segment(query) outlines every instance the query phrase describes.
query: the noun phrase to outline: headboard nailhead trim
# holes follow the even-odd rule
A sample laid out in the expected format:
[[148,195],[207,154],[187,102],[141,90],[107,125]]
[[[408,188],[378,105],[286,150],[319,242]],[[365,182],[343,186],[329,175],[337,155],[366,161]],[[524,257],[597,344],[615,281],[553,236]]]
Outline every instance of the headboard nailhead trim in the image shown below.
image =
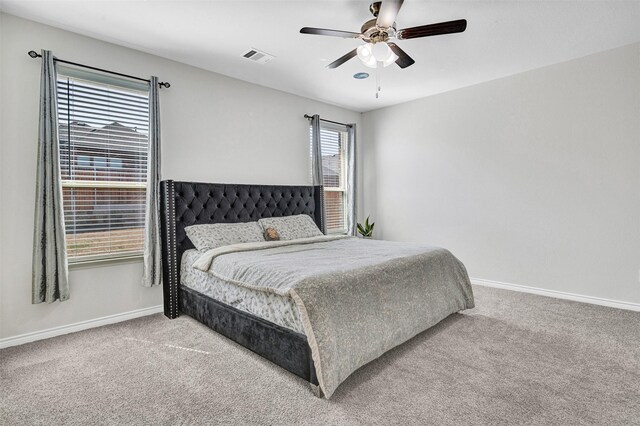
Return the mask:
[[325,203],[324,196],[324,188],[325,187],[321,186],[319,187],[320,191],[319,197],[320,199],[320,203],[322,207],[322,209],[320,213],[320,230],[324,233],[326,232],[325,225],[324,220],[325,222],[325,216],[324,207]]
[[175,203],[175,186],[173,180],[170,185],[170,201],[169,205],[171,210],[171,231],[170,248],[171,264],[173,265],[171,277],[172,281],[171,290],[172,288],[172,297],[170,301],[172,314],[173,318],[177,317],[178,306],[177,293],[178,289],[177,274],[177,253],[175,232],[176,226]]
[[167,279],[169,304],[168,305],[168,315],[172,320],[178,316],[177,277],[176,246],[175,229],[175,187],[173,181],[163,181],[165,200],[165,213],[166,233],[165,248],[167,255]]

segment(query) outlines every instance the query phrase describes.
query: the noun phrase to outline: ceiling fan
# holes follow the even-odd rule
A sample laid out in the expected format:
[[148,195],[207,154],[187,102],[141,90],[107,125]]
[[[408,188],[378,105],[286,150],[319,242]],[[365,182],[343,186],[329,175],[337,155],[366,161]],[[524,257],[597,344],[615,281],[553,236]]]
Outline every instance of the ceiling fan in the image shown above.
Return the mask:
[[320,28],[305,27],[301,29],[299,33],[331,36],[335,37],[360,39],[367,43],[349,52],[327,66],[332,69],[338,67],[357,55],[365,65],[374,68],[382,66],[387,66],[394,62],[401,68],[406,68],[416,62],[396,44],[390,40],[405,40],[424,37],[462,32],[466,29],[467,21],[463,19],[419,26],[397,30],[395,20],[404,0],[386,0],[372,3],[369,8],[374,17],[362,25],[360,33]]

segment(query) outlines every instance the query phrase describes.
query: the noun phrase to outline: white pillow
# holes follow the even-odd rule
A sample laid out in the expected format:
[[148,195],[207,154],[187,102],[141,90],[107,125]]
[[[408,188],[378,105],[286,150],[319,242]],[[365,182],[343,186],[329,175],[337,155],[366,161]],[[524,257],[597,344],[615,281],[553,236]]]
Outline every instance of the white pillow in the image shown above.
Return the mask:
[[223,223],[213,224],[193,225],[185,228],[187,236],[198,250],[203,251],[227,245],[242,243],[264,241],[263,231],[258,222],[248,222],[246,223]]
[[267,218],[260,219],[258,222],[265,231],[268,228],[274,228],[279,235],[280,240],[290,240],[324,235],[323,234],[309,215],[301,214],[301,215]]

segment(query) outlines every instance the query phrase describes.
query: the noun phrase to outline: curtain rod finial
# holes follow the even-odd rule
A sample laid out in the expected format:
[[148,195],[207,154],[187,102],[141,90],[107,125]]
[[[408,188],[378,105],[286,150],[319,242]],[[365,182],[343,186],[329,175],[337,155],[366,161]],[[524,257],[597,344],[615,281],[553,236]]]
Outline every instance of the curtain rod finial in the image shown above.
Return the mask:
[[162,89],[162,87],[166,88],[170,88],[171,86],[169,82],[161,82],[158,84]]
[[28,55],[32,58],[36,58],[42,56],[36,52],[32,50],[28,52]]

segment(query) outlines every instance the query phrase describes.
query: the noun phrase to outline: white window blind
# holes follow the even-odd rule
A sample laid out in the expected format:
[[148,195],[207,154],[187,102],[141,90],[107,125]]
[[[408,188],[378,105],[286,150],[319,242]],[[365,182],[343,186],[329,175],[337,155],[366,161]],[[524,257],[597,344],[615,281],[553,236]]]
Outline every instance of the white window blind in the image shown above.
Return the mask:
[[117,257],[139,254],[142,250],[145,209],[149,111],[148,90],[136,89],[126,85],[106,84],[104,75],[96,76],[94,82],[87,78],[82,79],[59,72],[57,87],[60,148],[60,160],[64,205],[64,214],[68,255],[71,260]]
[[322,158],[322,162],[325,205],[325,225],[327,233],[347,233],[346,224],[346,164],[345,146],[348,135],[345,127],[329,124],[321,123],[320,135]]

